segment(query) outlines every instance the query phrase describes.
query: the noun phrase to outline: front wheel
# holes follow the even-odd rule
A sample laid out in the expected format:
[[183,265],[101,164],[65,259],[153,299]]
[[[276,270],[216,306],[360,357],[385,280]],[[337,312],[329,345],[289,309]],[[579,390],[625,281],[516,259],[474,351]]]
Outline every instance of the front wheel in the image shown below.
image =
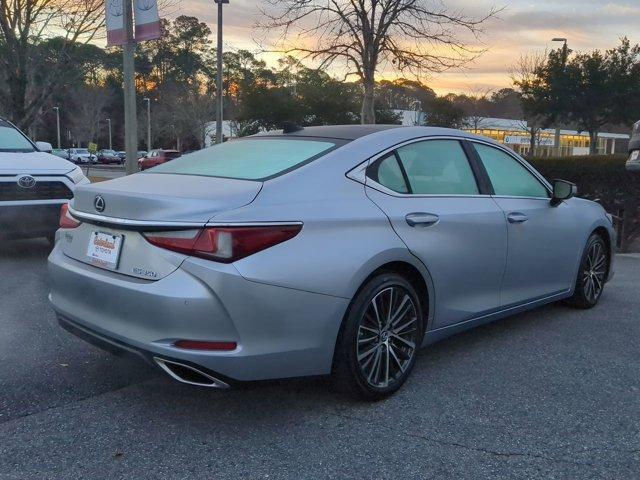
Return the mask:
[[417,352],[422,340],[424,331],[424,322],[420,299],[412,285],[403,277],[394,273],[383,273],[373,278],[364,285],[353,299],[338,338],[333,365],[333,380],[338,389],[358,397],[372,400],[384,398],[398,390],[407,379],[414,365]]
[[609,265],[609,253],[607,245],[601,236],[597,234],[592,234],[587,242],[576,280],[574,294],[566,301],[569,305],[577,308],[586,309],[594,307],[598,302],[602,294],[605,282],[607,277]]

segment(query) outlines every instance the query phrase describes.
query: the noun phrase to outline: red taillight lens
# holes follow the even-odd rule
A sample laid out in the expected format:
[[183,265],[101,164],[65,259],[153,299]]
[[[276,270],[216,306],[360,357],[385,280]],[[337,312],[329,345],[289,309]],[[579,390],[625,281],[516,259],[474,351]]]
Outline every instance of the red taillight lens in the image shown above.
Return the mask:
[[233,262],[293,238],[300,232],[302,225],[273,225],[269,226],[231,227],[215,227],[198,230],[188,230],[144,233],[145,237],[151,244],[181,253],[226,263]]
[[69,229],[78,227],[81,223],[73,217],[70,214],[68,210],[68,204],[64,203],[61,207],[59,221],[59,228]]
[[229,351],[234,350],[238,347],[236,342],[215,341],[205,341],[183,340],[179,340],[174,343],[174,347],[175,346],[182,349],[197,350],[208,350]]

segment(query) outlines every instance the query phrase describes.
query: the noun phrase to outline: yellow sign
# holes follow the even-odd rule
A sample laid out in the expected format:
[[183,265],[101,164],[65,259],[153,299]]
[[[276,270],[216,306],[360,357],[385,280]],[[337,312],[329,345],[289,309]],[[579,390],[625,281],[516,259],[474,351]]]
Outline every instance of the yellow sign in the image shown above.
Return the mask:
[[89,143],[87,148],[90,153],[92,153],[92,154],[97,152],[98,148],[97,144],[93,143]]

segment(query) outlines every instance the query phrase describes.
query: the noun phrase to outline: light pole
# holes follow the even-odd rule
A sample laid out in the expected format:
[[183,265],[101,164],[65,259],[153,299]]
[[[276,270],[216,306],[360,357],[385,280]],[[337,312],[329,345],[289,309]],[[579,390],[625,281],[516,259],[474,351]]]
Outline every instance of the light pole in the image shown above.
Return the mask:
[[136,103],[134,57],[135,47],[133,19],[133,7],[132,0],[124,0],[123,5],[125,38],[125,42],[123,46],[123,80],[125,119],[125,149],[126,153],[125,164],[125,171],[127,175],[138,172],[137,157],[138,141]]
[[217,10],[217,67],[216,90],[216,139],[216,143],[222,143],[223,139],[222,131],[223,125],[223,98],[222,91],[223,87],[222,76],[222,53],[223,45],[222,38],[223,3],[229,3],[229,0],[214,0],[218,7]]
[[[552,38],[552,42],[563,42],[562,53],[562,64],[563,72],[566,68],[566,64],[568,59],[568,49],[567,38],[561,37]],[[556,148],[556,152],[559,156],[561,154],[560,137],[560,128],[556,126],[554,138],[554,143]]]
[[61,145],[60,126],[59,107],[54,105],[53,109],[54,109],[56,113],[57,133],[57,148],[61,150]]
[[150,106],[150,100],[148,97],[144,97],[142,102],[146,102],[147,106],[147,151],[150,152],[151,150],[151,127]]
[[107,118],[108,127],[109,143],[109,149],[111,150],[113,149],[112,144],[112,132],[111,119],[109,118]]

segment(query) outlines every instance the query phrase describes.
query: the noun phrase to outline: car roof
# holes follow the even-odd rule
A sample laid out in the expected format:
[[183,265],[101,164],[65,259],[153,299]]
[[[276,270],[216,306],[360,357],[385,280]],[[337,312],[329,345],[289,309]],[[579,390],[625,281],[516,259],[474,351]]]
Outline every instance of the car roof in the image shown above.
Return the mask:
[[273,136],[302,137],[330,138],[345,140],[354,140],[358,138],[382,131],[397,128],[402,128],[402,125],[369,124],[367,125],[340,125],[300,127],[298,131],[284,133],[283,130],[278,130],[260,133],[254,136]]

